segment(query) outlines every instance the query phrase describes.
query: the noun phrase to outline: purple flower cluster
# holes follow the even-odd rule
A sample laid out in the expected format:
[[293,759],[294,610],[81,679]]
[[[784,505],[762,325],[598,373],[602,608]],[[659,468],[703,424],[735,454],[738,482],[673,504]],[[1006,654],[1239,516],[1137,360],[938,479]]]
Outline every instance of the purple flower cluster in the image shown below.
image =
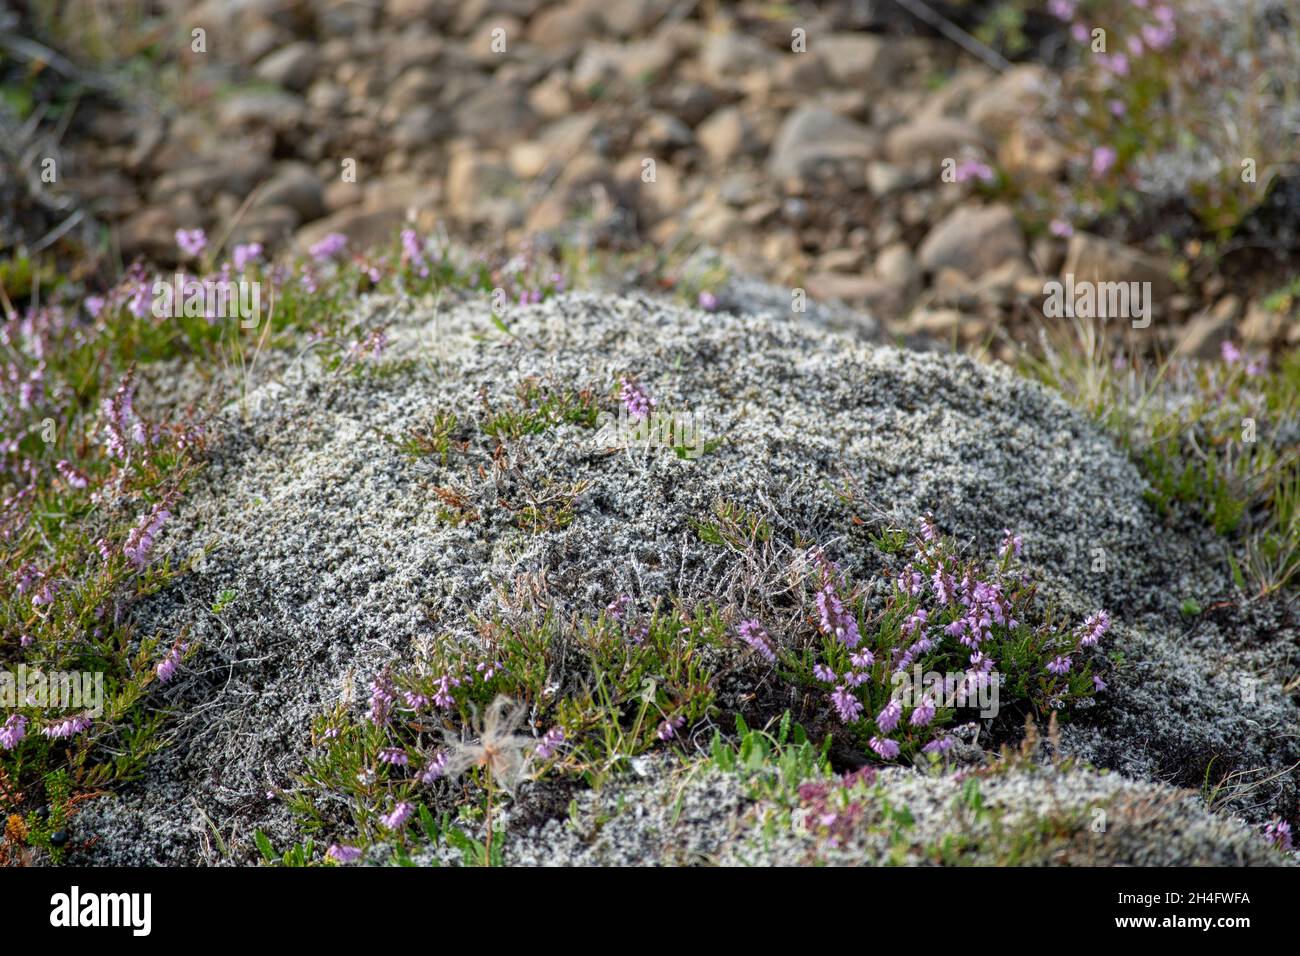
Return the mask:
[[1293,847],[1293,838],[1291,825],[1286,821],[1279,818],[1270,822],[1264,829],[1263,834],[1265,838],[1283,851],[1291,851]]
[[1109,629],[1111,624],[1110,618],[1105,610],[1100,610],[1085,619],[1079,640],[1079,644],[1084,647],[1091,647],[1096,646]]
[[235,271],[242,274],[249,265],[260,260],[263,254],[263,246],[259,243],[254,242],[245,244],[237,244],[232,251],[232,262]]
[[13,749],[26,735],[27,719],[24,715],[15,713],[10,715],[0,729],[0,749]]
[[185,230],[181,229],[176,231],[175,238],[178,246],[183,255],[190,257],[197,257],[207,248],[207,237],[202,229]]
[[82,714],[60,720],[41,729],[42,734],[51,739],[65,739],[70,738],[90,728],[93,722],[88,715]]
[[449,758],[447,751],[440,750],[431,757],[417,776],[417,781],[428,786],[445,775]]
[[407,228],[401,231],[402,256],[401,261],[402,265],[409,268],[422,278],[427,278],[430,272],[428,263],[425,256],[425,247],[415,230]]
[[389,814],[380,816],[381,821],[389,830],[398,830],[404,827],[414,813],[413,805],[405,801],[400,801]]
[[754,650],[765,660],[769,663],[775,663],[776,659],[775,653],[770,645],[768,635],[758,619],[749,619],[741,622],[738,626],[738,633],[741,640]]
[[678,730],[685,724],[685,716],[678,715],[674,717],[667,719],[660,723],[657,732],[658,740],[665,741],[675,738]]
[[363,852],[360,848],[346,845],[336,844],[332,844],[327,851],[326,856],[338,863],[344,864],[354,862],[362,856]]
[[[950,543],[940,538],[928,514],[914,539],[915,555],[895,578],[875,650],[861,642],[853,612],[836,594],[831,564],[822,561],[822,586],[815,596],[819,628],[826,640],[824,660],[813,665],[813,678],[830,686],[829,701],[841,721],[851,725],[866,717],[867,701],[881,699],[860,689],[874,680],[873,690],[916,667],[933,651],[944,655],[932,661],[947,660],[955,653],[965,657],[966,664],[956,680],[954,699],[968,701],[999,676],[994,672],[1004,643],[1020,626],[1018,608],[1033,595],[1021,573],[1007,566],[1022,552],[1022,538],[1006,529],[999,549],[1002,562],[986,571],[974,562],[959,563],[953,556]],[[1052,676],[1039,704],[1062,707],[1070,698],[1100,691],[1106,684],[1095,674],[1086,692],[1079,685],[1074,654],[1098,645],[1112,623],[1108,614],[1100,609],[1073,632],[1034,632],[1038,656],[1034,662]],[[912,704],[910,716],[904,713],[905,700],[892,694],[872,719],[877,732],[868,745],[881,759],[896,759],[903,744],[889,736],[906,728],[920,732],[915,742],[926,753],[943,753],[955,744],[951,738],[936,735],[936,722],[941,704],[929,690]],[[872,672],[878,656],[884,657],[885,672]],[[1016,668],[1025,667],[1017,650]]]
[[308,251],[312,259],[318,262],[326,262],[333,259],[343,252],[347,245],[347,237],[340,233],[330,233],[311,246]]
[[189,646],[183,642],[177,642],[156,666],[156,674],[159,681],[165,683],[171,680],[179,666]]
[[556,751],[566,740],[565,732],[559,726],[548,730],[536,747],[535,752],[536,756],[542,759],[550,759]]
[[626,609],[631,600],[630,595],[624,594],[620,594],[608,603],[605,609],[606,615],[616,621],[622,621]]
[[169,511],[160,504],[155,504],[151,510],[130,533],[122,549],[125,556],[137,568],[143,567],[153,546],[155,538],[163,525],[171,516]]
[[860,643],[861,637],[855,615],[847,608],[836,591],[829,566],[824,566],[822,585],[815,598],[819,626],[823,634],[833,636],[847,648],[854,649]]
[[399,766],[404,767],[409,765],[409,758],[406,752],[402,748],[396,747],[387,747],[380,750],[378,756],[379,761],[394,766]]
[[641,421],[647,418],[656,404],[656,400],[647,393],[633,380],[625,378],[621,380],[620,398],[630,418],[635,421]]
[[367,716],[372,723],[378,726],[383,726],[387,724],[390,718],[395,700],[395,691],[390,675],[386,671],[369,684],[370,696],[369,708]]
[[143,423],[136,419],[133,408],[134,387],[132,374],[128,372],[121,381],[111,398],[105,398],[101,403],[101,413],[107,435],[105,445],[110,457],[126,460],[130,443],[145,444],[147,436]]

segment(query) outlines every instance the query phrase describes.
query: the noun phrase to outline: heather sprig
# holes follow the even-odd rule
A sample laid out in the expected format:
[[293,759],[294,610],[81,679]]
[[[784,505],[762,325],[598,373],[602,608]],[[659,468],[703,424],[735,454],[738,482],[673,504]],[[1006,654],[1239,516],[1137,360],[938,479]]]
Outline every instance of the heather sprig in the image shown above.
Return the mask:
[[[947,728],[964,712],[991,698],[1003,709],[1025,704],[1040,713],[1064,711],[1088,702],[1104,685],[1093,672],[1096,650],[1111,625],[1109,615],[1099,610],[1075,628],[1058,626],[1037,608],[1034,591],[1017,565],[1023,539],[1007,530],[997,560],[987,564],[961,556],[954,542],[940,535],[927,515],[912,540],[910,560],[891,576],[890,596],[867,627],[864,609],[832,566],[818,554],[811,612],[820,636],[820,652],[810,659],[787,655],[789,664],[803,671],[811,685],[824,687],[828,708],[868,752],[887,762],[925,752],[939,754],[951,746]],[[939,674],[945,680],[917,683],[917,676]]]
[[[365,846],[396,830],[382,819],[403,802],[450,808],[463,791],[450,785],[463,774],[487,798],[489,791],[512,791],[536,775],[564,775],[596,785],[627,768],[631,759],[650,750],[685,746],[690,729],[713,711],[716,677],[710,662],[734,638],[717,609],[652,609],[643,615],[613,598],[622,611],[563,623],[550,613],[526,623],[496,619],[475,622],[484,643],[474,651],[456,649],[455,641],[436,642],[412,670],[377,673],[369,682],[367,695],[351,709],[339,707],[317,719],[313,729],[314,749],[299,783],[285,798],[309,830],[324,826],[324,811],[342,797],[351,810],[351,824],[332,834],[344,845]],[[559,658],[586,678],[556,682],[555,665]],[[499,853],[496,829],[482,846]]]

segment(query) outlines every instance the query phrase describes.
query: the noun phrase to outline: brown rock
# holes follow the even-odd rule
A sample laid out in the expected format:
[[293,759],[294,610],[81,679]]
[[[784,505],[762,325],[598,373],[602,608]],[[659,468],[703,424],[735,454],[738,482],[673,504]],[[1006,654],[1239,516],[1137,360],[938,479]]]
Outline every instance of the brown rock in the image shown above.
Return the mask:
[[853,161],[864,165],[878,153],[879,143],[877,135],[866,127],[816,106],[800,106],[786,118],[773,145],[769,159],[769,169],[775,177],[811,175],[822,165]]
[[1070,238],[1065,262],[1062,268],[1062,275],[1073,275],[1076,281],[1109,282],[1132,281],[1151,282],[1153,295],[1163,299],[1173,294],[1174,287],[1171,277],[1173,264],[1165,258],[1148,254],[1114,241],[1085,233],[1077,233]]
[[294,245],[303,253],[330,233],[340,233],[348,237],[350,248],[368,248],[393,241],[405,218],[405,208],[400,206],[379,209],[367,209],[360,207],[349,207],[300,228],[294,236]]
[[[322,184],[313,170],[304,164],[295,162],[285,162],[280,165],[268,181],[258,191],[250,207],[257,208],[277,206],[289,208],[295,212],[300,221],[309,221],[325,214],[324,196]],[[294,221],[289,230],[297,227],[298,223]]]
[[1259,347],[1266,347],[1282,337],[1284,316],[1282,312],[1269,309],[1259,300],[1251,302],[1240,325],[1240,335],[1245,345]]
[[920,163],[937,164],[948,158],[956,159],[964,152],[972,150],[983,152],[987,144],[983,135],[976,127],[962,120],[941,116],[921,118],[893,128],[886,137],[886,155],[893,162],[904,167]]
[[875,35],[851,33],[809,37],[809,50],[819,56],[837,82],[871,95],[884,91],[892,83],[896,68],[896,62],[887,39]]
[[1197,315],[1186,325],[1177,346],[1177,354],[1202,359],[1210,359],[1218,356],[1221,344],[1232,337],[1232,329],[1242,310],[1242,300],[1233,294],[1221,299],[1210,308]]
[[311,82],[316,70],[318,60],[317,45],[307,41],[295,41],[272,52],[260,60],[254,68],[254,73],[261,79],[289,90],[300,91],[306,89]]
[[724,107],[713,114],[697,127],[697,138],[700,145],[713,162],[720,165],[732,161],[752,148],[752,134],[748,123],[737,107]]
[[973,279],[1011,258],[1023,259],[1025,254],[1024,238],[1010,208],[1001,204],[990,206],[961,206],[934,226],[918,249],[918,258],[923,268],[930,272],[936,272],[945,267],[955,267]]
[[1003,133],[1027,118],[1037,115],[1048,97],[1053,81],[1045,68],[1037,64],[1025,64],[1016,66],[997,77],[972,99],[967,114],[970,121],[983,130],[992,134]]

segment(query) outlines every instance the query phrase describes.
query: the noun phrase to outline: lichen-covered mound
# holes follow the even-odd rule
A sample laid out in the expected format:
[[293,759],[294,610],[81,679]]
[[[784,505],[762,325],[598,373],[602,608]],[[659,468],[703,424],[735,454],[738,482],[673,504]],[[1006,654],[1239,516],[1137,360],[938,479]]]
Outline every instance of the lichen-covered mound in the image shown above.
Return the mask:
[[[523,604],[594,613],[622,594],[644,607],[654,599],[759,602],[730,556],[700,540],[690,523],[728,500],[763,514],[774,527],[820,545],[850,578],[866,580],[881,563],[839,493],[849,485],[856,509],[877,509],[885,522],[908,528],[928,510],[943,531],[989,554],[1009,527],[1024,535],[1024,560],[1042,583],[1041,595],[1077,617],[1104,606],[1115,620],[1105,651],[1121,652],[1096,705],[1063,726],[1062,750],[1130,778],[1194,788],[1236,772],[1219,805],[1266,817],[1294,801],[1297,711],[1275,666],[1293,638],[1278,621],[1221,634],[1209,615],[1193,628],[1179,616],[1183,598],[1211,599],[1225,589],[1213,538],[1161,526],[1145,503],[1139,474],[1106,437],[1042,388],[965,358],[873,348],[774,317],[705,314],[646,299],[570,295],[510,313],[503,331],[482,302],[445,309],[389,300],[366,300],[360,308],[388,324],[391,343],[382,360],[359,373],[326,369],[307,355],[223,413],[201,485],[181,505],[163,543],[182,556],[209,549],[193,575],[141,608],[144,629],[187,633],[201,648],[168,691],[177,711],[175,744],[156,758],[145,780],[117,799],[91,802],[78,817],[84,836],[98,835],[96,861],[142,863],[251,858],[251,833],[260,826],[281,846],[295,837],[287,811],[268,791],[291,787],[307,748],[311,717],[359,689],[387,665],[410,661],[422,644],[477,641],[474,619]],[[701,429],[702,454],[689,458],[665,446],[612,450],[609,432],[592,429],[586,411],[616,412],[618,381],[633,381],[663,413],[690,412]],[[571,393],[584,411],[535,430],[519,419],[539,394]],[[1241,833],[1203,821],[1194,834],[1219,846],[1159,859],[1234,860]],[[1105,859],[1146,862],[1133,832]],[[417,461],[403,451],[412,430],[427,440]],[[236,596],[219,615],[209,610],[227,590]],[[1244,677],[1259,678],[1247,703]]]

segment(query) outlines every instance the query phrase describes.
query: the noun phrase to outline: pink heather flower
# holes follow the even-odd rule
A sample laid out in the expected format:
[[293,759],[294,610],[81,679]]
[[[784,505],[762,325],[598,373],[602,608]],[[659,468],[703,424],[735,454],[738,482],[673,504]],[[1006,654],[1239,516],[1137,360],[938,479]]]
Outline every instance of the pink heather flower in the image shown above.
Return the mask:
[[1106,690],[1108,686],[1100,675],[1093,675],[1094,691],[1098,692]]
[[864,669],[872,667],[875,663],[875,657],[871,650],[865,648],[850,655],[850,661],[854,667]]
[[869,745],[873,751],[877,753],[881,758],[888,760],[894,759],[898,757],[901,749],[899,745],[896,741],[886,738],[880,738],[873,736],[869,741]]
[[1270,842],[1283,851],[1292,851],[1293,845],[1292,828],[1287,821],[1277,818],[1272,821],[1265,827],[1263,835]]
[[1074,0],[1049,0],[1048,6],[1048,10],[1051,15],[1063,21],[1068,21],[1074,16],[1075,10],[1075,4]]
[[311,257],[318,262],[323,262],[334,258],[346,249],[347,237],[340,233],[330,233],[314,244],[308,250]]
[[1004,529],[1004,535],[999,554],[1004,559],[1009,556],[1018,558],[1021,553],[1023,542],[1022,536],[1018,535],[1013,535],[1009,529]]
[[501,668],[500,662],[479,662],[475,668],[476,671],[485,682],[491,680]]
[[378,755],[378,761],[394,766],[409,766],[409,758],[405,751],[401,748],[395,747],[382,748]]
[[547,731],[535,749],[535,755],[542,759],[551,759],[558,747],[565,742],[566,736],[562,728],[556,727]]
[[1113,98],[1108,101],[1108,107],[1111,114],[1118,118],[1124,117],[1127,113],[1127,106],[1122,100]]
[[858,719],[864,709],[863,704],[843,685],[839,685],[831,695],[831,700],[842,721],[846,723],[852,723]]
[[1073,235],[1074,230],[1071,224],[1067,221],[1058,218],[1052,220],[1049,224],[1048,229],[1051,234],[1059,238],[1067,238]]
[[417,778],[420,783],[428,785],[441,778],[445,774],[449,758],[447,751],[439,751],[427,762],[423,770],[418,774]]
[[910,725],[916,727],[921,727],[928,726],[933,719],[936,711],[934,703],[929,697],[922,699],[921,703],[913,710],[909,720]]
[[1110,628],[1111,620],[1105,609],[1099,611],[1085,619],[1083,626],[1083,633],[1080,639],[1080,645],[1087,647],[1095,646]]
[[701,309],[711,312],[717,309],[719,302],[717,296],[708,291],[701,291],[698,296],[698,304]]
[[1074,40],[1079,43],[1084,43],[1088,41],[1090,35],[1087,26],[1081,22],[1074,22],[1071,27],[1071,35]]
[[436,681],[436,688],[433,703],[444,710],[451,708],[454,702],[450,692],[452,687],[460,687],[460,680],[446,673]]
[[928,616],[928,612],[923,608],[916,611],[905,620],[901,627],[901,633],[905,636],[909,636],[915,633],[919,627],[923,629],[927,622]]
[[28,635],[20,635],[20,647],[26,647],[30,646],[34,643],[34,639]]
[[813,674],[817,679],[827,683],[834,683],[837,679],[835,674],[827,665],[818,663],[813,669]]
[[172,647],[156,667],[156,674],[160,683],[166,683],[173,677],[188,646],[183,643],[179,643]]
[[933,521],[933,516],[928,513],[920,518],[919,522],[921,537],[927,542],[934,542],[938,537],[938,533]]
[[1047,664],[1047,670],[1054,675],[1061,676],[1069,672],[1071,668],[1071,659],[1067,656],[1062,656],[1058,655],[1055,659]]
[[56,463],[56,469],[68,484],[72,487],[78,489],[83,489],[87,487],[88,481],[86,477],[66,460],[61,460]]
[[0,749],[13,749],[26,735],[27,719],[23,714],[11,714],[0,729]]
[[1117,52],[1111,55],[1099,54],[1096,57],[1103,67],[1107,69],[1115,75],[1119,77],[1126,77],[1129,73],[1129,60],[1127,55],[1122,52]]
[[390,813],[380,817],[381,822],[390,830],[399,830],[408,822],[414,811],[414,807],[408,802],[404,801],[398,803]]
[[171,516],[168,510],[156,504],[147,515],[142,518],[140,524],[132,530],[123,546],[123,553],[136,568],[143,567],[157,535],[162,526]]
[[823,632],[828,635],[833,634],[850,650],[856,648],[861,639],[856,620],[852,612],[846,609],[830,583],[826,583],[816,596],[815,602],[819,612],[820,626]]
[[184,230],[179,228],[175,234],[176,243],[184,255],[190,257],[197,257],[203,252],[207,245],[207,237],[202,229]]
[[427,696],[413,691],[405,691],[403,697],[407,707],[411,710],[418,713],[427,709],[430,705],[431,701]]
[[769,663],[774,663],[776,659],[774,652],[769,644],[767,634],[758,619],[750,619],[741,622],[738,627],[739,637]]
[[943,753],[951,749],[956,743],[956,738],[950,735],[934,740],[926,744],[921,750],[926,753]]
[[93,318],[98,318],[105,304],[105,299],[103,296],[91,295],[84,300],[85,307],[89,315]]
[[18,572],[16,579],[16,590],[19,595],[26,594],[40,578],[40,574],[35,567],[29,564],[21,567]]
[[1241,361],[1243,357],[1243,353],[1230,341],[1225,340],[1221,346],[1221,356],[1224,362],[1231,366]]
[[932,576],[932,585],[939,603],[946,606],[952,602],[955,586],[952,575],[938,568]]
[[402,264],[411,267],[421,279],[429,276],[429,268],[425,259],[424,245],[414,229],[405,229],[401,231],[402,257]]
[[1139,57],[1143,54],[1144,50],[1143,44],[1141,38],[1130,35],[1125,42],[1130,54],[1135,57]]
[[84,714],[73,717],[63,719],[43,728],[41,733],[51,739],[64,739],[69,738],[89,728],[92,724],[91,718]]
[[662,741],[666,741],[675,737],[677,731],[685,724],[685,717],[680,715],[663,721],[659,726],[657,732],[658,738]]
[[620,381],[622,386],[620,396],[630,418],[635,421],[646,420],[657,401],[632,380],[624,378]]
[[338,863],[344,864],[354,862],[362,856],[363,851],[359,848],[346,845],[336,844],[332,844],[327,851],[326,856]]
[[1111,146],[1099,146],[1094,148],[1091,159],[1091,167],[1094,174],[1099,176],[1103,175],[1113,167],[1117,159],[1117,151]]
[[1170,46],[1174,41],[1176,34],[1175,28],[1171,25],[1155,25],[1149,24],[1142,27],[1142,38],[1151,49],[1157,51],[1163,50]]
[[134,422],[133,400],[134,386],[130,371],[120,382],[112,397],[103,399],[101,403],[101,414],[105,421],[105,430],[107,434],[105,445],[110,456],[125,460],[127,456],[128,437],[139,434],[133,426]]
[[608,617],[618,621],[622,621],[626,608],[631,600],[630,596],[626,594],[621,594],[607,604],[605,611]]
[[897,698],[892,698],[882,710],[876,715],[875,722],[882,733],[892,732],[898,725],[902,715],[902,704]]
[[975,160],[967,159],[958,164],[954,172],[956,182],[965,182],[973,178],[985,182],[991,182],[995,177],[992,168],[986,164]]
[[924,584],[924,577],[909,564],[902,572],[897,580],[897,585],[901,591],[912,596],[917,596],[922,592]]
[[254,242],[245,244],[237,244],[232,251],[232,260],[235,271],[243,273],[248,265],[261,259],[263,252],[263,246],[259,243]]
[[373,723],[379,726],[385,725],[389,719],[395,698],[394,689],[389,677],[385,672],[369,684],[369,688],[371,693],[369,710],[366,717]]

